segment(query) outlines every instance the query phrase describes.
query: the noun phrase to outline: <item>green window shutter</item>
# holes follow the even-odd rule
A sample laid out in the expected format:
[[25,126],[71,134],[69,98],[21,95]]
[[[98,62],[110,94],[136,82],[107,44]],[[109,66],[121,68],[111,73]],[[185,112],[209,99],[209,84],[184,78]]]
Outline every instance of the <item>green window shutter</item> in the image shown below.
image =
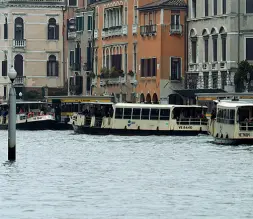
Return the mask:
[[76,30],[79,31],[79,17],[76,17]]
[[92,16],[88,16],[88,30],[92,30]]
[[81,17],[81,22],[82,20],[81,25],[81,29],[83,32],[84,28],[84,17]]

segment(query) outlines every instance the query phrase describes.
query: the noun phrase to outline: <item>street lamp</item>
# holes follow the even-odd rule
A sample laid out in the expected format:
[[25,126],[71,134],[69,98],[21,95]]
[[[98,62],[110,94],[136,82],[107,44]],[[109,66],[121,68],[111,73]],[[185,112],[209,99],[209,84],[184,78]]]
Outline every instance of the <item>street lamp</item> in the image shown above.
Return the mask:
[[9,109],[8,128],[8,160],[11,161],[15,161],[16,159],[16,94],[15,89],[13,83],[17,75],[17,73],[15,69],[14,69],[12,65],[11,68],[8,73],[8,77],[10,78],[11,82],[11,86],[9,92]]
[[21,100],[22,98],[22,94],[23,96],[22,92],[19,92],[19,96]]

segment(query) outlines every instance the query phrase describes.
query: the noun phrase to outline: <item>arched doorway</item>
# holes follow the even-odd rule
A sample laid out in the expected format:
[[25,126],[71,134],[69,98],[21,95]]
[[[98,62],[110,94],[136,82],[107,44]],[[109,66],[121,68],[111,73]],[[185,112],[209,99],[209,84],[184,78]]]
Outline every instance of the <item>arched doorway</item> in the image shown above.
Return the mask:
[[145,101],[145,97],[143,93],[141,93],[140,98],[140,103],[144,103]]
[[153,104],[158,104],[158,97],[156,93],[154,93],[152,99]]
[[184,102],[182,97],[180,95],[176,94],[170,94],[169,97],[169,104],[182,105],[183,105],[183,101]]
[[15,56],[14,63],[14,69],[16,70],[17,74],[17,76],[23,76],[23,56],[19,54]]
[[146,103],[149,104],[151,103],[151,95],[148,93],[146,97]]

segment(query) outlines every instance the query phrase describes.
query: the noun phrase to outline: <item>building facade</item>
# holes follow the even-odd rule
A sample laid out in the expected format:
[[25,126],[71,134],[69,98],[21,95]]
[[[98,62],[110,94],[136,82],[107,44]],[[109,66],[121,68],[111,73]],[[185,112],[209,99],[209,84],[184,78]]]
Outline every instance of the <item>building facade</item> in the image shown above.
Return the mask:
[[8,95],[8,86],[9,82],[8,71],[13,65],[17,73],[17,77],[14,83],[15,83],[17,93],[24,94],[32,90],[42,94],[42,88],[49,88],[45,90],[62,88],[64,83],[64,78],[62,74],[63,66],[63,48],[64,44],[62,36],[63,21],[64,1],[54,0],[39,1],[33,0],[29,1],[9,0],[10,1],[1,2],[0,11],[1,36],[0,41],[1,48],[0,57],[2,64],[0,68],[2,73],[0,77],[0,95],[4,100]]
[[121,102],[122,101],[135,102],[136,97],[135,92],[136,87],[137,61],[136,50],[137,52],[138,16],[137,14],[138,0],[123,0],[113,1],[99,1],[91,6],[95,9],[94,38],[94,47],[93,68],[94,76],[92,82],[92,86],[93,94],[96,95],[106,94],[115,96],[116,100]]
[[186,88],[191,89],[217,89],[215,88],[223,89],[227,91],[234,91],[234,76],[239,62],[243,60],[253,61],[252,49],[253,45],[253,20],[252,16],[253,10],[253,1],[249,0],[223,0],[219,1],[215,0],[189,0],[188,37],[188,68],[186,84]]
[[[92,69],[93,39],[93,9],[87,8],[77,9],[76,11],[74,19],[69,21],[69,35],[68,39],[73,41],[69,41],[68,52],[69,52],[68,59],[69,83],[69,94],[74,95],[91,95],[91,89],[92,73],[93,73]],[[75,28],[74,32],[72,32],[72,28]]]
[[185,23],[187,12],[187,5],[184,0],[172,1],[156,1],[143,5],[138,8],[139,12],[138,39],[138,49],[137,58],[138,62],[137,67],[138,71],[137,78],[138,82],[137,91],[140,97],[139,102],[156,103],[161,102],[166,103],[170,102],[171,103],[175,102],[173,98],[174,90],[181,89],[183,88],[183,84],[185,71],[185,42],[186,38]]

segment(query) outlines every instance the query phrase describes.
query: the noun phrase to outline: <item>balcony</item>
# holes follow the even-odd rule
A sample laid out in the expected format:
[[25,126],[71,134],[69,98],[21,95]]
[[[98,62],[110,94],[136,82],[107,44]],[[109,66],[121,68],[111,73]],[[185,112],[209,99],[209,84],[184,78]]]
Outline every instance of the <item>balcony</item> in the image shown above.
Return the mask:
[[76,39],[76,32],[68,32],[68,38],[69,40],[73,40]]
[[182,35],[183,31],[183,25],[179,24],[170,24],[170,35]]
[[96,28],[94,31],[94,39],[98,39],[98,30]]
[[13,47],[16,48],[25,48],[26,46],[26,40],[25,39],[19,40],[13,39]]
[[141,26],[140,29],[140,34],[143,36],[149,36],[156,35],[157,31],[157,25],[144,25],[146,26]]
[[133,24],[132,27],[132,32],[133,36],[135,34],[137,34],[138,30],[138,25],[137,24]]
[[13,85],[16,86],[24,86],[25,85],[25,81],[26,77],[24,76],[17,76],[14,81]]
[[125,35],[127,35],[128,31],[128,27],[126,25],[124,26],[116,26],[105,28],[103,28],[102,33],[102,38],[113,37]]

